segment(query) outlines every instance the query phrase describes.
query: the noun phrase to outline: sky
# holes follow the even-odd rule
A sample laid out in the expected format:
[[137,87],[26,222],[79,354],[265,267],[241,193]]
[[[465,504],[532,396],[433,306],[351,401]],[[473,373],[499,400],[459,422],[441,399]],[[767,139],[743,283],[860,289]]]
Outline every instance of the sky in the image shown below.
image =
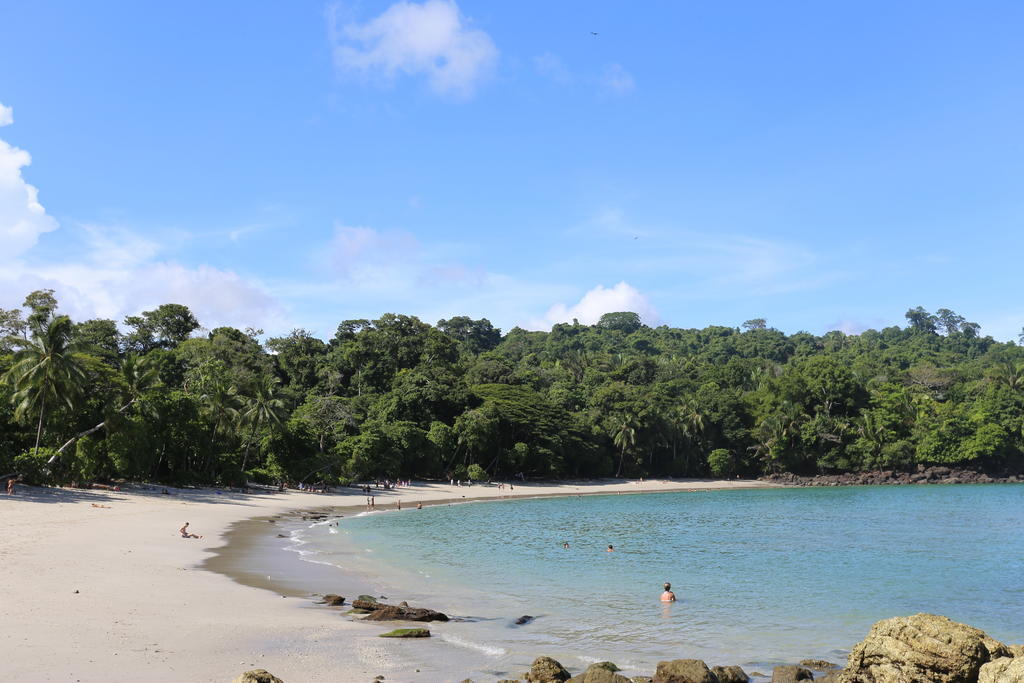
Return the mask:
[[603,312],[634,310],[649,324],[679,327],[734,326],[756,317],[785,332],[859,331],[898,324],[909,307],[951,308],[999,340],[1016,339],[1024,322],[1021,270],[1024,234],[1024,4],[1017,2],[657,2],[427,0],[390,2],[265,1],[148,3],[38,0],[0,5],[0,308],[16,307],[32,289],[52,288],[72,318],[121,318],[171,302],[189,305],[204,326],[254,327],[276,336],[300,327],[329,339],[340,320],[403,312],[431,323],[457,315],[487,318],[501,328],[547,329],[562,321],[596,322]]

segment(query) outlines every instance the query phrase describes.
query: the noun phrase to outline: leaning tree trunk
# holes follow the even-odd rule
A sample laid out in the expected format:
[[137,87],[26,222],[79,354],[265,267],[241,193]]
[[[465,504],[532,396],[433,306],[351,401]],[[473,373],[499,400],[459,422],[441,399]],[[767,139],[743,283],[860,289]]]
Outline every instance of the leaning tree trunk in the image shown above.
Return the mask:
[[40,415],[37,430],[37,435],[35,444],[34,455],[38,456],[38,452],[45,413],[45,396],[44,394],[40,407]]
[[[47,465],[51,465],[57,462],[65,449],[66,449],[80,439],[96,432],[103,428],[108,424],[106,419],[91,428],[77,434],[64,443],[48,461]],[[136,401],[133,399],[116,411],[116,414],[122,414]]]
[[243,477],[245,472],[245,468],[251,444],[257,424],[257,422],[254,422],[250,430],[249,436],[247,440],[246,447],[244,452],[242,468]]

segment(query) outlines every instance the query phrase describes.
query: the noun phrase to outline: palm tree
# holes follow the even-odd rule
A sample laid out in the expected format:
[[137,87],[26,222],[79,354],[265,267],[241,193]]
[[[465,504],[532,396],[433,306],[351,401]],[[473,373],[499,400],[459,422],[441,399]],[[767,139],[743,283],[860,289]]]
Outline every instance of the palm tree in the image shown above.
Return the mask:
[[76,355],[83,347],[72,340],[73,334],[72,322],[67,316],[62,315],[50,319],[14,357],[14,364],[3,378],[15,388],[11,399],[15,406],[15,419],[22,423],[38,413],[38,419],[35,452],[38,451],[48,410],[62,403],[72,409],[75,401],[83,391],[86,383],[86,374]]
[[211,447],[215,448],[217,435],[219,427],[226,427],[234,423],[238,414],[237,405],[238,401],[237,390],[222,378],[216,377],[205,383],[205,389],[199,398],[205,405],[205,410],[211,421],[213,428],[211,438]]
[[1004,360],[993,367],[989,375],[989,380],[1005,386],[1012,391],[1016,392],[1024,390],[1024,364],[1018,365],[1008,360]]
[[626,451],[631,449],[636,446],[637,428],[634,415],[628,414],[623,416],[615,434],[613,438],[613,444],[620,449],[620,460],[616,474],[616,478],[620,476]]
[[49,460],[48,465],[56,462],[64,451],[78,440],[103,428],[108,428],[112,420],[123,414],[141,397],[158,382],[158,366],[144,358],[134,355],[129,355],[123,360],[120,371],[121,384],[118,403],[123,404],[102,421],[96,425],[75,435],[63,444]]
[[249,424],[250,428],[243,458],[242,471],[244,472],[254,434],[259,426],[265,423],[280,426],[284,409],[284,403],[281,399],[276,397],[276,391],[279,380],[275,377],[267,376],[254,386],[251,395],[242,397],[243,410],[240,416],[241,422]]

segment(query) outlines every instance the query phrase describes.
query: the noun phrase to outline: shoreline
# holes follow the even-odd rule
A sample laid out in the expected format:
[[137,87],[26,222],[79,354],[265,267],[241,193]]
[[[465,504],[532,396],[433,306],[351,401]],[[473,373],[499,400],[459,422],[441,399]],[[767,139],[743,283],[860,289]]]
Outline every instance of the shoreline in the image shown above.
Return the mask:
[[[363,510],[364,494],[354,487],[328,494],[259,492],[242,494],[211,489],[186,490],[157,486],[124,486],[122,491],[19,487],[13,496],[0,496],[6,531],[0,539],[0,582],[6,589],[0,612],[3,623],[19,625],[1,632],[6,674],[14,680],[147,681],[230,681],[247,669],[265,668],[283,679],[309,681],[372,678],[380,673],[392,680],[462,680],[464,672],[447,669],[437,642],[388,642],[376,637],[377,630],[341,618],[330,609],[316,609],[296,588],[295,594],[258,590],[202,566],[213,550],[225,546],[233,525],[249,520],[331,507]],[[522,484],[507,493],[480,484],[466,489],[431,482],[374,494],[386,506],[446,501],[504,500],[537,496],[632,493],[730,488],[776,488],[780,485],[756,481],[679,480],[639,482],[604,481]],[[186,521],[205,538],[184,540],[176,531]]]

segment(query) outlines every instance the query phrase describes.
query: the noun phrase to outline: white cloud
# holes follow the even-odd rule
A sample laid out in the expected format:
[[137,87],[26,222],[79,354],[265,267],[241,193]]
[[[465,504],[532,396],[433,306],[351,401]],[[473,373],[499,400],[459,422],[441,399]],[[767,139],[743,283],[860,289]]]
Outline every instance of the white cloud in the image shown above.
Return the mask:
[[534,58],[534,65],[539,74],[559,84],[564,84],[568,83],[572,80],[572,76],[569,70],[559,56],[550,52],[546,52]]
[[269,326],[277,322],[283,323],[283,308],[260,284],[246,279],[234,272],[204,264],[192,267],[159,256],[160,245],[123,228],[108,228],[92,225],[69,230],[81,230],[84,247],[80,259],[73,262],[38,262],[34,260],[15,261],[7,264],[0,272],[0,307],[18,306],[29,291],[45,288],[54,289],[62,310],[77,320],[99,317],[120,321],[125,316],[152,309],[164,303],[180,303],[189,307],[204,326]]
[[635,86],[635,82],[633,77],[625,68],[618,64],[610,64],[605,70],[600,80],[601,84],[607,92],[617,95],[623,95],[633,90]]
[[[82,246],[72,250],[78,257],[73,261],[44,260],[36,248],[40,235],[61,228],[56,220],[47,214],[37,198],[37,190],[22,178],[20,170],[31,162],[30,154],[0,141],[0,307],[18,307],[28,292],[44,288],[54,289],[62,310],[78,320],[97,317],[118,319],[170,302],[185,304],[192,309],[203,324],[209,327],[225,324],[241,326],[270,324],[280,316],[281,307],[258,283],[250,282],[233,272],[205,265],[188,267],[161,256],[163,246],[126,228],[85,225],[62,229],[61,239]],[[0,122],[11,122],[11,110],[0,104]]]
[[[16,258],[34,246],[41,234],[57,229],[58,225],[39,202],[37,189],[26,182],[20,170],[32,162],[29,153],[0,140],[0,246],[0,263]],[[12,109],[0,104],[0,126],[13,123]]]
[[366,76],[379,75],[390,81],[400,74],[425,75],[432,89],[439,93],[468,96],[491,71],[497,59],[498,51],[488,34],[481,30],[470,28],[452,0],[428,0],[421,4],[403,0],[392,5],[379,16],[363,24],[352,23],[337,31],[331,26],[332,37],[345,40],[334,46],[334,58],[337,68],[343,71],[360,73]]
[[556,304],[549,309],[542,319],[531,321],[528,326],[532,329],[549,329],[553,324],[577,320],[582,324],[593,325],[606,313],[628,311],[637,313],[646,324],[656,323],[659,319],[657,312],[645,296],[634,287],[623,281],[610,288],[599,285],[589,291],[574,305]]

